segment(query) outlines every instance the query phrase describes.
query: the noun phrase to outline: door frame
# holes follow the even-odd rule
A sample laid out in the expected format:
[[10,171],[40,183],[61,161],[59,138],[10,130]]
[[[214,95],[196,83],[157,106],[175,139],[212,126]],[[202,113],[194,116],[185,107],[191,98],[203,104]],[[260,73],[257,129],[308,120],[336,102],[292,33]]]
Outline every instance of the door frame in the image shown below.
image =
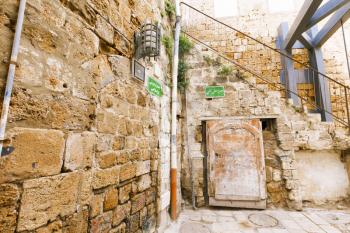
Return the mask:
[[[212,206],[219,206],[239,208],[256,209],[266,209],[267,194],[266,185],[266,180],[265,157],[261,124],[260,126],[261,130],[260,138],[260,142],[262,157],[259,162],[260,162],[262,167],[261,172],[259,176],[259,181],[260,191],[262,198],[258,200],[218,200],[210,196],[209,188],[210,182],[210,161],[208,147],[208,140],[209,135],[207,131],[207,125],[209,121],[219,121],[228,122],[236,120],[248,120],[259,119],[260,123],[262,119],[266,119],[277,118],[269,116],[260,117],[262,116],[256,117],[208,117],[202,120],[202,136],[203,140],[202,143],[204,154],[204,166],[205,184],[203,188],[206,204]],[[261,190],[262,187],[265,190]]]

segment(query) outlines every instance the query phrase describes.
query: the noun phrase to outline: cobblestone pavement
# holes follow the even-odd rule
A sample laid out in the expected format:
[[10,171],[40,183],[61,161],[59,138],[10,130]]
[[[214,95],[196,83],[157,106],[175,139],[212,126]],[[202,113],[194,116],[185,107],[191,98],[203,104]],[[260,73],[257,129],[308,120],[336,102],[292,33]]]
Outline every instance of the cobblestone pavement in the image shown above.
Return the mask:
[[302,212],[279,210],[252,211],[246,210],[212,209],[202,209],[198,210],[184,210],[179,217],[178,221],[172,224],[164,233],[350,233],[350,210],[344,210],[340,211],[334,210],[329,210],[307,209]]

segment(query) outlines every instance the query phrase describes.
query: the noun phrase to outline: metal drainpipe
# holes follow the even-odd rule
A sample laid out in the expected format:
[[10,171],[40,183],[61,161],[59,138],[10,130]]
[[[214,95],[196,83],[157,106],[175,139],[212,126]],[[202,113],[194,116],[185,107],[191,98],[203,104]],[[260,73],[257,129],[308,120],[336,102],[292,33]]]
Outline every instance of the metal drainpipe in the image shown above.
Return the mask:
[[18,15],[15,34],[13,44],[10,63],[8,73],[6,87],[4,97],[2,110],[0,124],[0,157],[1,157],[3,146],[3,142],[5,137],[5,133],[8,115],[9,108],[11,97],[13,86],[15,71],[17,63],[17,59],[19,51],[20,46],[20,42],[23,25],[24,16],[26,4],[26,0],[20,0]]
[[177,205],[177,144],[176,140],[177,134],[177,94],[178,78],[177,80],[178,72],[179,50],[179,42],[181,26],[180,4],[180,0],[175,0],[176,14],[176,19],[174,41],[174,45],[172,71],[172,112],[171,118],[172,122],[171,127],[171,170],[170,174],[171,184],[171,201],[170,205],[171,211],[170,215],[173,220],[176,220],[177,216],[177,209],[176,211]]
[[350,79],[350,66],[349,57],[348,53],[346,40],[344,27],[342,18],[340,22],[341,22],[341,23],[343,38],[344,46],[345,50],[345,54],[347,63],[348,73]]

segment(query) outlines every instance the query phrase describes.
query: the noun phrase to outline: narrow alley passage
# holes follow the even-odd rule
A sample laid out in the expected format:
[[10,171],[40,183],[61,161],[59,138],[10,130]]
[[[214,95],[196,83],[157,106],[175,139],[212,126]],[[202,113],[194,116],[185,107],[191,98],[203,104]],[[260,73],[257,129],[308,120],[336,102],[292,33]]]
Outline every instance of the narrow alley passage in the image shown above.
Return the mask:
[[350,232],[350,211],[339,210],[329,210],[307,209],[302,212],[279,210],[251,211],[247,210],[218,209],[214,209],[186,210],[182,212],[177,222],[172,225],[165,233],[346,233]]

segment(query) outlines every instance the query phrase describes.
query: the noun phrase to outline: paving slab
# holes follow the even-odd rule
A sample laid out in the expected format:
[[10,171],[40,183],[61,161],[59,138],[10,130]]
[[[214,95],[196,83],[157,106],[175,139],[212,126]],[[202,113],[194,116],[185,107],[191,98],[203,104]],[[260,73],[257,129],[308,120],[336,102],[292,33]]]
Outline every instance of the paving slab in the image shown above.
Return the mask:
[[350,233],[350,210],[331,210],[307,209],[301,212],[282,210],[266,210],[264,211],[224,209],[214,208],[212,209],[183,210],[177,221],[172,224],[164,233]]

